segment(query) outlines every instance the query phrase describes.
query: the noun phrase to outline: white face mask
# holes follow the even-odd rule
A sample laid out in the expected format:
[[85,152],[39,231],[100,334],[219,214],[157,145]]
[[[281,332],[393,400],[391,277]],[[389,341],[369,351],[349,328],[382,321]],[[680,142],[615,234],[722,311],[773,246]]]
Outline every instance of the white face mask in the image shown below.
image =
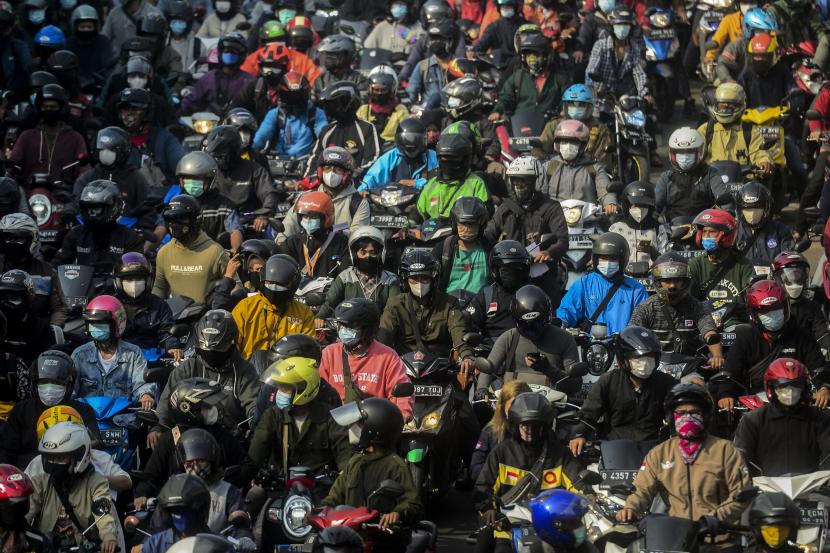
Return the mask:
[[218,410],[216,406],[210,406],[202,409],[202,417],[206,425],[210,426],[215,424],[218,422],[219,414]]
[[741,214],[746,223],[750,225],[756,225],[762,222],[764,213],[764,210],[760,208],[750,208],[746,209],[742,209]]
[[580,152],[580,148],[577,144],[569,143],[561,143],[559,147],[560,154],[565,161],[571,161],[577,158]]
[[794,285],[784,285],[785,289],[788,295],[792,299],[798,299],[801,295],[803,291],[804,285],[796,284]]
[[515,9],[511,6],[507,6],[509,7],[504,7],[500,9],[500,13],[502,17],[507,19],[512,18],[515,14]]
[[137,76],[133,77],[128,77],[127,81],[130,88],[143,89],[147,86],[148,80],[146,77]]
[[697,153],[681,153],[679,152],[675,154],[675,161],[678,168],[682,171],[688,171],[694,167],[697,160]]
[[114,150],[104,149],[99,151],[98,156],[100,163],[105,166],[111,166],[115,163],[117,158],[117,154]]
[[66,387],[59,384],[39,384],[37,387],[38,396],[42,403],[48,407],[51,407],[56,405],[62,401],[66,394]]
[[126,295],[132,298],[137,298],[145,291],[146,287],[146,282],[143,280],[126,280],[122,282],[122,287]]
[[343,183],[343,176],[333,171],[323,172],[323,182],[325,186],[331,189],[335,189],[340,187]]
[[644,219],[648,212],[648,211],[636,206],[632,206],[629,210],[629,213],[632,219],[639,223]]
[[354,424],[349,427],[348,432],[348,436],[349,444],[353,446],[358,445],[362,431],[362,427],[358,424]]
[[644,379],[650,377],[656,367],[656,360],[651,357],[632,358],[628,360],[630,370],[633,376]]
[[796,405],[800,400],[802,392],[801,388],[793,386],[789,386],[775,389],[775,393],[778,400],[782,405],[790,407]]
[[227,1],[217,1],[216,4],[216,11],[220,13],[226,13],[230,11],[231,6],[231,2]]
[[248,148],[251,143],[251,135],[250,131],[244,130],[240,130],[239,133],[243,148]]
[[423,283],[419,282],[415,283],[409,282],[410,288],[414,296],[421,298],[425,296],[429,293],[431,286],[431,282]]

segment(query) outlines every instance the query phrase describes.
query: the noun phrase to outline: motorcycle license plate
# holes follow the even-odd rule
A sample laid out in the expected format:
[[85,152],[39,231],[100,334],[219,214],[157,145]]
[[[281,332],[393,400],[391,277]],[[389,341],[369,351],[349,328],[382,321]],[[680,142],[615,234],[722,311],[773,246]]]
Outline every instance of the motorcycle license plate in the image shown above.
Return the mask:
[[825,525],[827,521],[827,514],[825,509],[819,506],[818,502],[806,501],[799,501],[798,504],[800,512],[800,521],[802,525]]
[[116,446],[120,446],[122,443],[124,430],[120,428],[115,429],[104,429],[100,431],[101,440],[105,446],[109,447]]
[[600,469],[599,472],[603,480],[603,484],[629,483],[633,481],[639,471],[638,469]]
[[675,32],[673,28],[664,28],[662,29],[653,29],[649,31],[646,36],[650,40],[667,40],[675,38]]
[[720,343],[722,347],[731,347],[734,343],[736,339],[736,333],[720,333],[721,339]]
[[415,397],[443,397],[443,387],[435,385],[415,385]]
[[370,226],[378,228],[402,228],[408,226],[408,218],[403,215],[374,215],[370,217]]
[[778,140],[780,136],[780,127],[774,126],[759,126],[758,129],[765,142],[774,142]]
[[282,202],[277,204],[276,213],[279,214],[285,215],[291,210],[292,204],[288,202]]
[[671,252],[675,253],[682,257],[686,259],[692,259],[701,255],[705,252],[701,250],[679,250]]
[[591,239],[586,237],[580,237],[571,236],[569,239],[569,243],[568,248],[572,250],[591,250],[593,247],[593,243]]

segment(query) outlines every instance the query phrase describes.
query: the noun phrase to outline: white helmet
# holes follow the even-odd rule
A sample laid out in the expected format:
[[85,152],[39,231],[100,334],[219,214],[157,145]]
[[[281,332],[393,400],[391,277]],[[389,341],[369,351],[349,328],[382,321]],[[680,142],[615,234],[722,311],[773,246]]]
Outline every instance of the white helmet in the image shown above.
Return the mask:
[[46,430],[40,442],[38,450],[42,455],[42,459],[45,472],[52,474],[56,473],[56,468],[67,463],[57,461],[64,457],[70,457],[68,475],[80,475],[89,467],[91,459],[91,442],[89,434],[85,426],[72,422],[60,422]]
[[28,215],[21,213],[13,213],[2,217],[0,220],[0,232],[14,233],[23,232],[28,233],[31,237],[29,248],[30,253],[34,255],[39,251],[40,245],[38,227],[35,221]]
[[[519,202],[520,204],[524,205],[531,201],[533,193],[542,189],[544,184],[545,171],[541,162],[533,156],[525,154],[514,159],[507,168],[506,174],[510,191]],[[524,197],[519,197],[513,189],[512,178],[524,181],[533,180],[534,186],[533,190],[525,193]]]
[[354,230],[349,237],[348,243],[352,264],[354,264],[354,245],[360,240],[368,238],[372,240],[378,244],[381,250],[381,254],[382,256],[385,244],[384,234],[380,230],[374,227],[366,225],[363,225]]
[[704,138],[699,131],[690,127],[681,127],[673,132],[669,139],[669,147],[670,159],[673,166],[680,171],[687,172],[692,170],[699,165],[704,156],[705,143]]

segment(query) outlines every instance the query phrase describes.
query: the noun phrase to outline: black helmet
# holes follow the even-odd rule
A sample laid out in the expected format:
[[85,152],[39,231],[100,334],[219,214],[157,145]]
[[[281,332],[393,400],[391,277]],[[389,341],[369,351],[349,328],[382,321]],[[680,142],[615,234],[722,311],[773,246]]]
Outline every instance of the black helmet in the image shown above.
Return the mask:
[[800,510],[793,500],[783,493],[779,492],[766,492],[757,496],[750,505],[748,511],[748,523],[753,530],[758,544],[763,546],[765,539],[762,532],[762,527],[786,527],[789,531],[788,535],[783,535],[776,536],[780,543],[769,543],[767,540],[766,545],[774,549],[786,546],[789,539],[794,541],[797,531],[800,527]]
[[532,341],[539,339],[547,326],[551,325],[553,311],[552,302],[546,293],[540,288],[534,285],[526,285],[517,290],[511,301],[510,308],[510,314],[519,333]]
[[198,236],[201,230],[201,205],[196,198],[187,194],[181,194],[172,198],[162,212],[163,218],[173,238],[184,243],[189,243]]
[[237,336],[237,329],[235,321],[229,312],[222,309],[213,309],[204,314],[195,327],[195,332],[197,344],[197,350],[211,352],[227,352],[233,347]]
[[218,382],[206,378],[195,377],[185,379],[177,383],[168,398],[175,418],[187,425],[206,425],[212,421],[206,420],[205,416],[211,407],[219,408],[225,396],[222,388]]
[[318,47],[318,51],[328,54],[336,54],[343,53],[354,54],[356,51],[355,43],[350,37],[344,34],[334,34],[325,37],[320,43]]
[[357,423],[362,423],[359,440],[356,445],[358,449],[364,450],[371,445],[378,445],[394,450],[402,432],[404,421],[403,416],[399,408],[386,398],[370,397],[358,402],[352,402],[332,410],[331,413],[332,417],[338,425],[348,427]]
[[240,130],[247,130],[252,133],[256,133],[258,126],[257,120],[250,111],[244,108],[238,107],[230,110],[222,121],[222,125],[232,126]]
[[[113,272],[113,284],[118,298],[124,303],[139,303],[149,296],[153,287],[154,277],[153,267],[143,254],[136,252],[126,252],[116,261]],[[138,287],[137,282],[143,282],[143,287]]]
[[[656,292],[664,301],[673,302],[680,300],[687,294],[691,281],[688,265],[688,261],[678,253],[670,251],[658,257],[651,268],[651,277],[653,282],[656,283]],[[668,290],[659,285],[660,281],[665,280],[679,280],[680,278],[686,283],[679,287]]]
[[606,232],[595,239],[592,252],[592,256],[594,267],[597,267],[597,256],[606,256],[618,258],[621,266],[620,274],[622,273],[622,269],[627,264],[629,256],[629,245],[625,238],[619,234],[614,232]]
[[759,228],[765,224],[769,218],[771,209],[771,197],[767,188],[759,182],[751,181],[744,184],[741,188],[736,199],[736,206],[741,217],[751,228]]
[[438,158],[440,180],[448,181],[461,180],[467,177],[470,170],[473,148],[471,142],[466,138],[460,134],[456,134],[442,133],[438,141],[436,151]]
[[421,24],[424,29],[428,28],[434,23],[446,19],[452,19],[454,16],[452,9],[447,2],[440,0],[427,0],[421,8],[420,15]]
[[241,138],[236,127],[229,125],[219,125],[209,132],[203,141],[203,150],[214,158],[222,171],[226,171],[235,165],[236,162],[240,157],[242,146]]
[[210,508],[211,498],[209,490],[206,484],[201,478],[188,474],[173,474],[162,487],[158,495],[158,504],[166,513],[168,517],[170,508],[181,508],[207,514]]
[[[529,280],[529,272],[532,261],[530,255],[522,244],[513,240],[504,240],[497,243],[491,250],[489,256],[489,269],[491,279],[511,293],[515,291]],[[504,281],[506,276],[509,282]]]
[[450,82],[443,90],[443,106],[445,110],[453,119],[457,119],[474,110],[481,105],[483,94],[483,87],[481,82],[477,78],[467,77],[463,77]]
[[458,233],[458,223],[467,223],[479,225],[479,238],[483,235],[484,231],[489,215],[486,205],[478,198],[471,196],[465,196],[457,199],[451,210],[450,216],[454,232]]
[[150,108],[151,102],[150,92],[145,89],[130,88],[126,88],[120,92],[117,107],[119,110],[127,107],[137,107],[146,110]]
[[[96,139],[96,151],[98,159],[102,165],[108,166],[121,165],[125,164],[129,157],[132,145],[130,135],[122,128],[111,126],[98,131]],[[114,152],[111,154],[103,154],[104,150]]]
[[508,421],[512,427],[518,427],[519,423],[538,422],[548,426],[552,425],[555,416],[555,412],[549,401],[541,394],[534,392],[524,392],[515,397],[510,407],[508,414]]
[[48,57],[46,64],[46,69],[51,73],[57,77],[59,77],[58,73],[66,74],[77,71],[80,67],[80,62],[78,57],[74,52],[67,50],[59,50]]
[[341,120],[349,120],[353,119],[360,104],[360,94],[356,84],[351,81],[338,81],[331,84],[323,90],[320,99],[321,104],[326,114],[330,119]]
[[670,425],[673,425],[673,418],[674,409],[679,405],[687,403],[695,404],[700,406],[704,413],[704,420],[708,421],[713,413],[714,407],[714,403],[712,397],[706,389],[700,385],[688,383],[682,383],[674,386],[667,395],[664,401],[664,409]]
[[27,272],[16,269],[4,272],[0,278],[0,294],[5,296],[12,295],[20,298],[22,304],[30,303],[35,298],[35,286],[31,277]]
[[118,186],[112,181],[99,179],[91,182],[83,188],[79,202],[82,221],[87,225],[109,225],[115,223],[121,214],[124,203]]
[[321,361],[322,351],[319,342],[312,337],[305,334],[291,334],[283,337],[273,346],[269,360],[269,365],[290,357],[299,357],[313,359],[319,363]]
[[408,281],[409,276],[426,275],[430,275],[433,281],[437,281],[440,274],[440,265],[438,261],[431,252],[423,250],[411,250],[402,255],[399,272],[399,282],[403,292],[408,292],[410,289]]
[[194,16],[194,12],[190,2],[183,0],[169,0],[162,3],[162,11],[167,20],[180,19],[190,23],[193,21]]
[[63,352],[58,350],[47,350],[39,355],[37,359],[37,368],[35,376],[38,382],[45,381],[50,381],[63,382],[67,384],[67,388],[71,388],[71,384],[74,380],[76,372],[76,368],[73,361],[70,356]]
[[58,102],[61,106],[65,106],[68,101],[65,90],[60,84],[45,84],[38,93],[36,99],[36,103],[39,108],[43,101],[50,100]]
[[191,196],[198,197],[209,195],[215,191],[215,186],[217,175],[219,168],[215,159],[208,153],[201,151],[195,151],[185,154],[179,161],[176,168],[176,174],[182,187],[187,194]]
[[614,8],[608,15],[607,19],[609,24],[625,24],[634,25],[635,20],[634,13],[626,7],[620,6],[621,7]]
[[279,253],[279,249],[274,241],[266,239],[251,239],[243,241],[239,249],[240,259],[242,263],[242,267],[247,269],[247,263],[249,258],[256,257],[262,260],[264,265],[270,257]]
[[331,526],[326,528],[316,536],[312,549],[313,553],[324,553],[330,551],[336,551],[339,553],[364,553],[364,542],[358,533],[354,530],[346,526]]
[[166,18],[161,13],[155,12],[149,12],[141,18],[140,23],[136,32],[138,36],[145,36],[163,42],[166,37],[168,29]]
[[360,345],[369,345],[374,338],[377,332],[380,322],[380,312],[374,301],[364,298],[353,298],[344,300],[335,308],[334,315],[334,322],[338,325],[357,330],[357,342],[354,344],[346,344],[347,349],[354,349]]
[[398,85],[398,81],[394,71],[384,65],[380,70],[373,70],[370,74],[368,80],[368,95],[371,100],[377,104],[386,104],[396,98]]
[[288,36],[287,44],[293,49],[305,53],[313,46],[315,33],[311,27],[309,26],[299,24],[290,25],[287,30]]
[[426,31],[429,40],[438,39],[442,39],[450,43],[454,42],[458,33],[458,28],[455,22],[452,18],[445,18],[432,23],[427,27]]
[[654,332],[644,327],[631,325],[620,332],[615,342],[616,353],[618,361],[623,370],[628,370],[636,377],[645,379],[649,377],[658,365],[661,352],[661,344]]
[[224,455],[215,437],[208,431],[202,428],[192,428],[182,433],[176,445],[176,458],[180,466],[184,467],[186,462],[197,460],[204,460],[210,463],[210,471],[206,474],[196,474],[208,483],[215,483],[224,473]]
[[272,304],[282,306],[292,299],[300,283],[301,277],[299,264],[291,256],[284,254],[278,254],[270,257],[266,262],[262,278],[263,284],[261,292]]
[[[220,55],[226,52],[238,54],[242,59],[247,53],[247,42],[244,36],[237,32],[229,32],[220,38],[217,47]],[[239,62],[241,64],[244,59]]]
[[[655,206],[655,190],[651,183],[639,181],[635,181],[627,185],[623,192],[622,205],[624,213],[629,214],[631,209],[632,205],[645,206],[652,208]],[[642,214],[641,220],[645,219],[648,214],[648,212]],[[636,218],[632,216],[633,219],[639,223]]]
[[39,89],[48,84],[58,84],[57,78],[52,74],[46,71],[34,71],[29,76],[29,87],[32,89]]
[[395,138],[395,145],[404,155],[407,159],[416,159],[423,155],[427,148],[426,137],[426,127],[422,120],[416,117],[408,117],[400,122],[396,131]]
[[533,32],[529,33],[522,33],[518,35],[519,41],[519,54],[534,53],[544,56],[548,54],[550,50],[550,39],[546,38],[541,32],[536,33]]

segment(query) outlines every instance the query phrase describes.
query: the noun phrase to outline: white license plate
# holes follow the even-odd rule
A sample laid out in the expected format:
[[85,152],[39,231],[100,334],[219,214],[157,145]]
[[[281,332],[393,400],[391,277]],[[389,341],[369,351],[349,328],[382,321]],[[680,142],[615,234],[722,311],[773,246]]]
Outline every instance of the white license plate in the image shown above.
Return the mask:
[[665,29],[655,29],[648,31],[647,36],[648,40],[664,40],[673,39],[675,36],[675,32],[673,28],[669,28]]
[[569,237],[569,241],[568,248],[575,250],[589,250],[593,248],[593,242],[588,238],[583,238]]
[[640,470],[634,469],[602,469],[599,471],[604,483],[608,484],[619,483],[625,483],[632,482]]
[[443,397],[443,387],[435,385],[415,385],[415,396],[420,397]]
[[376,215],[370,217],[370,226],[381,228],[401,228],[407,226],[408,222],[408,218],[406,216],[398,215]]

